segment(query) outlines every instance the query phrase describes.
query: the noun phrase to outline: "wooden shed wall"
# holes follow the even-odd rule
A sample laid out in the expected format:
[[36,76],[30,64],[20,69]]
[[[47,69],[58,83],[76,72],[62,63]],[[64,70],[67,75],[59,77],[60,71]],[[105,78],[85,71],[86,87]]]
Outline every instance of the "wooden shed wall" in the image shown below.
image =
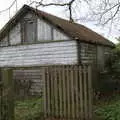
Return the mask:
[[96,63],[96,55],[97,57],[96,45],[85,43],[78,42],[78,47],[79,51],[78,54],[79,58],[79,62],[83,64],[88,63]]
[[105,68],[106,62],[110,59],[112,48],[106,46],[91,44],[78,42],[78,51],[79,63],[86,64],[84,63],[96,64],[100,70],[104,70]]
[[[76,41],[73,41],[63,33],[62,33],[57,29],[56,28],[40,18],[31,13],[27,13],[23,18],[22,17],[19,23],[13,28],[11,30],[1,41],[0,46],[1,44],[0,51],[0,65],[1,67],[8,66],[20,66],[37,65],[56,64],[76,64],[77,62],[77,45]],[[24,34],[22,34],[22,29],[23,31],[22,25],[24,22],[24,21],[28,20],[30,25],[31,24],[36,21],[31,21],[31,19],[37,19],[37,31],[38,33],[36,39],[38,40],[34,40],[34,43],[42,41],[51,41],[51,42],[34,44],[31,43],[30,45],[22,45],[24,41],[22,41]],[[61,42],[53,42],[52,41],[56,40],[54,41],[61,40],[63,41]]]
[[108,62],[109,61],[110,61],[111,56],[112,52],[112,48],[104,46],[97,46],[97,61],[98,67],[99,67],[101,71],[105,69],[106,65]]
[[62,33],[57,29],[53,26],[46,22],[41,19],[38,19],[37,22],[38,27],[37,25],[38,37],[38,41],[49,40],[69,40],[70,38],[63,33]]
[[21,69],[13,70],[13,78],[15,81],[15,92],[17,99],[20,98],[26,98],[30,96],[42,96],[43,88],[43,78],[42,78],[43,76],[42,67],[40,68],[36,68],[32,69],[34,68],[28,69]]
[[[33,14],[29,13],[27,14],[22,18],[21,19],[19,23],[17,23],[17,25],[13,28],[11,30],[0,42],[0,46],[4,47],[2,46],[14,45],[21,44],[21,42],[23,42],[23,39],[28,36],[24,36],[23,31],[24,30],[23,26],[24,22],[28,20],[30,25],[31,24],[32,24],[32,22],[37,22],[35,23],[36,25],[36,30],[34,29],[26,29],[30,31],[27,33],[33,33],[28,35],[30,36],[27,37],[29,37],[35,32],[37,32],[35,39],[33,42],[33,43],[35,42],[55,40],[70,40],[70,38],[66,35],[57,29],[53,26],[49,24],[49,23],[45,21],[40,18],[37,17]],[[31,23],[29,22],[31,21]],[[31,31],[32,30],[34,31]]]
[[[77,53],[77,42],[72,40],[67,36],[63,33],[62,33],[56,28],[40,18],[36,18],[36,16],[30,13],[27,13],[14,28],[12,28],[10,32],[1,40],[0,45],[0,67],[13,67],[34,66],[38,66],[56,64],[77,64],[78,60]],[[19,96],[24,97],[27,93],[31,95],[41,95],[42,93],[42,83],[43,83],[41,75],[41,68],[38,70],[34,69],[24,70],[14,70],[14,77],[15,83],[16,88],[20,88],[17,91]],[[33,23],[32,22],[31,20],[36,21],[36,28],[37,33],[35,38],[37,38],[32,42],[34,43],[28,43],[28,45],[24,45],[28,42],[22,43],[26,40],[22,40],[26,37],[23,32],[24,29],[23,24],[24,26],[26,20],[28,20],[28,25]],[[29,37],[31,36],[32,32],[33,32],[34,35],[35,30],[31,31],[33,29],[27,29],[30,31],[27,33],[31,33]],[[36,43],[38,44],[33,44]]]
[[65,41],[61,42],[57,42],[47,43],[35,44],[29,45],[13,46],[0,48],[0,67],[11,66],[34,66],[39,65],[37,66],[43,65],[60,64],[76,64],[77,62],[77,48],[76,41]]
[[[22,20],[3,38],[0,43],[0,67],[9,67],[30,66],[38,66],[58,64],[75,64],[82,63],[82,64],[86,63],[90,63],[99,64],[104,63],[103,59],[104,58],[99,55],[103,51],[102,55],[106,58],[106,54],[108,55],[110,51],[110,49],[106,47],[101,46],[97,47],[97,45],[80,42],[74,41],[76,40],[72,40],[66,35],[60,31],[56,28],[40,18],[37,18],[36,26],[37,28],[37,35],[35,41],[32,43],[37,43],[37,44],[21,45],[24,44],[22,40],[24,38],[22,32],[23,27],[21,27],[24,21]],[[16,70],[14,75],[16,80],[14,81],[23,81],[24,79],[32,81],[31,94],[36,94],[36,93],[40,94],[41,90],[42,81],[40,77],[40,71],[32,70],[18,70],[17,72]],[[30,20],[35,18],[36,16],[30,13],[29,13],[22,18],[26,20],[30,19]],[[98,48],[100,48],[100,53],[98,52]],[[20,79],[20,75],[24,78],[22,79],[21,77]],[[28,29],[30,32],[31,33],[31,29]],[[29,76],[25,75],[29,73]],[[38,86],[36,86],[37,84],[38,82]]]
[[21,27],[19,22],[14,28],[10,31],[8,39],[9,39],[9,44],[12,45],[20,44],[21,42]]

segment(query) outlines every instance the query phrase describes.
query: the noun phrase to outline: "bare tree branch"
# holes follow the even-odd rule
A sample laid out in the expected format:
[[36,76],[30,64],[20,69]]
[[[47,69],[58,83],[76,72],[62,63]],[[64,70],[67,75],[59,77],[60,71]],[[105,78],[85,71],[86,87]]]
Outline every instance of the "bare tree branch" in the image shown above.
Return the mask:
[[[102,3],[97,5],[99,9],[96,9],[97,7],[94,9],[92,13],[94,14],[92,15],[96,15],[94,16],[98,17],[99,23],[100,24],[104,25],[110,22],[111,21],[115,22],[112,20],[115,19],[118,14],[119,14],[120,10],[120,1],[119,0],[117,1],[103,0],[102,1]],[[112,16],[111,14],[112,12]]]
[[119,11],[120,7],[120,5],[118,5],[117,9],[113,15],[109,18],[107,19],[109,20],[105,21],[104,25],[108,23],[110,21],[116,16]]
[[64,3],[43,3],[43,0],[41,0],[41,1],[36,3],[38,4],[37,7],[42,6],[42,7],[51,6],[67,6],[69,10],[69,18],[71,22],[73,22],[72,11],[72,5],[75,1],[76,0],[72,0],[68,2]]

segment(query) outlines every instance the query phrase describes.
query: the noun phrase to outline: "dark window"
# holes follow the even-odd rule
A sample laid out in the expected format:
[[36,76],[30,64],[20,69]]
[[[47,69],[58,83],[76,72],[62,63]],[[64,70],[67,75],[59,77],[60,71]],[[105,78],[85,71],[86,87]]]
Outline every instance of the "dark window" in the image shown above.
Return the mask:
[[23,43],[34,43],[36,40],[37,36],[36,32],[37,33],[36,19],[25,19],[22,24],[23,25],[22,28],[23,28],[22,31],[23,35],[22,33],[23,39]]

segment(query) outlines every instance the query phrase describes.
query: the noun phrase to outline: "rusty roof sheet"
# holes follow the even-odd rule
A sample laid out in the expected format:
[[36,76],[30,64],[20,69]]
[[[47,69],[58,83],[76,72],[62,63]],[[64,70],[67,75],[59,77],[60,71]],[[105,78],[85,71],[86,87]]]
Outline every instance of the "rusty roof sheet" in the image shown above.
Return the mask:
[[69,21],[55,16],[39,10],[26,5],[24,5],[17,13],[14,17],[10,19],[10,20],[3,28],[0,32],[0,39],[4,37],[7,32],[9,32],[12,27],[14,27],[15,24],[17,24],[22,16],[24,16],[25,13],[30,11],[34,13],[39,17],[47,21],[51,24],[58,28],[59,29],[67,35],[73,39],[83,41],[81,42],[86,42],[90,43],[103,45],[113,47],[115,46],[112,42],[95,32],[88,28],[80,24],[79,24],[72,22]]

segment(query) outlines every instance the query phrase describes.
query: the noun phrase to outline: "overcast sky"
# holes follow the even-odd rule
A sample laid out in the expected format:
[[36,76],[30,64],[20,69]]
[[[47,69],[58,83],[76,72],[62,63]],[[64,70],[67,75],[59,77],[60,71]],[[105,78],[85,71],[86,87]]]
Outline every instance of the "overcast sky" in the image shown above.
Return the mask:
[[[86,21],[88,22],[82,21],[78,21],[82,24],[83,24],[88,27],[102,35],[108,38],[114,42],[116,42],[115,37],[118,37],[119,33],[119,31],[114,28],[113,28],[111,32],[110,29],[106,27],[102,28],[104,27],[97,26],[93,24],[95,24],[94,22],[90,22]],[[60,17],[61,17],[65,18],[67,15],[66,13],[65,15],[64,8],[62,11],[61,7],[56,7],[58,8],[51,6],[53,7],[42,8],[38,8],[41,9],[47,12],[51,13]],[[0,30],[4,25],[9,19],[9,11],[5,11],[5,12],[0,13]],[[14,0],[0,0],[0,11],[1,11],[7,8],[11,5]],[[18,9],[19,9],[25,4],[29,4],[30,2],[30,0],[18,0]],[[16,5],[14,5],[10,11],[10,16],[12,17],[16,12]],[[87,12],[83,4],[83,9],[82,7],[80,11],[82,12],[80,14],[84,16],[85,13]],[[36,0],[38,1],[40,0]],[[110,36],[112,37],[109,37]]]

